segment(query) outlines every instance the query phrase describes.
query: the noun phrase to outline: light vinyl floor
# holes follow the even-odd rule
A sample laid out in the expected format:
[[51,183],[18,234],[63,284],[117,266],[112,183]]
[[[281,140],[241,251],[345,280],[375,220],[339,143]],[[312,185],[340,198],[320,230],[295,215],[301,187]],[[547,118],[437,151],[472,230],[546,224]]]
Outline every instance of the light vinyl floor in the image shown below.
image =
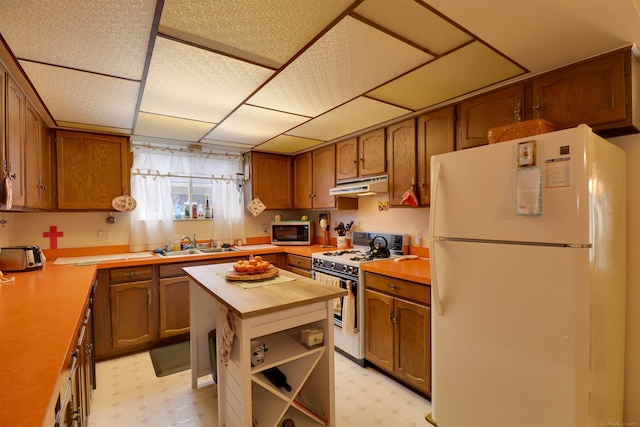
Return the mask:
[[[217,413],[216,384],[206,382],[195,389],[191,389],[191,370],[185,371],[160,378],[155,376],[149,353],[145,352],[97,363],[97,389],[93,391],[89,427],[218,427]],[[336,352],[335,358],[336,410],[336,427],[370,427],[375,426],[406,427],[430,427],[424,415],[432,410],[430,402],[372,368],[363,368]]]

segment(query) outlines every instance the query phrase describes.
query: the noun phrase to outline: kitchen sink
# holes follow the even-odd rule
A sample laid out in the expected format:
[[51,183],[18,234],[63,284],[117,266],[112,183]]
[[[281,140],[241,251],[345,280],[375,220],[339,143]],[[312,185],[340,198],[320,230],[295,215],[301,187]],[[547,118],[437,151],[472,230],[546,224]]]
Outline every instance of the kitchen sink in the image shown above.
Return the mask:
[[230,247],[226,248],[207,248],[199,249],[197,250],[203,253],[213,253],[230,252],[239,251],[241,250],[236,248]]
[[172,251],[160,253],[158,253],[158,256],[165,257],[175,257],[193,255],[199,255],[203,253],[199,251],[201,250],[192,249],[188,249],[186,250]]
[[240,251],[239,249],[231,247],[227,248],[210,248],[192,249],[188,249],[176,251],[172,251],[160,253],[157,253],[158,256],[163,257],[180,257],[216,253],[231,252]]

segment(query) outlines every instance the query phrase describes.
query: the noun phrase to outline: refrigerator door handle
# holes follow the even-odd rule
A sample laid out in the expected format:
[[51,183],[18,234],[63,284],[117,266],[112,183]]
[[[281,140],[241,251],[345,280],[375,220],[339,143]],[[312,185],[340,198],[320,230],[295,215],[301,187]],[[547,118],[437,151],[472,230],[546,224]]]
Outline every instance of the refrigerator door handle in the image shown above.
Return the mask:
[[430,221],[429,227],[430,239],[430,256],[431,260],[430,267],[432,275],[431,280],[431,287],[433,299],[433,304],[435,308],[437,315],[442,315],[442,306],[439,295],[438,278],[436,268],[436,253],[435,249],[437,238],[434,233],[435,231],[438,192],[440,181],[442,164],[436,163],[433,172],[434,177],[431,198]]

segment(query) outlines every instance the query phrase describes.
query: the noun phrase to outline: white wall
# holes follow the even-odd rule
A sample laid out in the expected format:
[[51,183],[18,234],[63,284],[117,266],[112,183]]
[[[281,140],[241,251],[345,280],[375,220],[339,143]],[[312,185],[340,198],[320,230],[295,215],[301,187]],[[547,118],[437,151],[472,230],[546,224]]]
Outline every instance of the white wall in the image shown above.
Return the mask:
[[[348,223],[354,221],[353,230],[359,231],[382,232],[389,232],[410,235],[411,245],[416,246],[415,239],[421,232],[423,237],[421,246],[427,247],[429,212],[429,208],[400,207],[381,212],[378,208],[378,202],[388,201],[388,195],[378,195],[359,198],[358,210],[324,211],[329,212],[331,224],[331,237],[335,238],[337,234],[333,229],[339,222]],[[262,235],[262,224],[270,224],[274,219],[275,215],[280,214],[284,220],[300,219],[305,214],[318,226],[318,218],[320,211],[294,210],[296,211],[265,211],[254,218],[250,213],[246,219],[245,228],[248,236],[257,236]],[[314,234],[321,236],[320,230],[316,229]]]

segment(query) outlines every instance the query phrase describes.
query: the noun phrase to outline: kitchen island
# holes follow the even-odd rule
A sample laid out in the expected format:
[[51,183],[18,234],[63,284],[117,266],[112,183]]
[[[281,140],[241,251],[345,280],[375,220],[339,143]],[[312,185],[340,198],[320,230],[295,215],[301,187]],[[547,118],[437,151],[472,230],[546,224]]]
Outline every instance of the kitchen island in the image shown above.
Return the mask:
[[[297,426],[335,425],[334,398],[333,299],[347,295],[342,289],[322,284],[296,274],[280,270],[278,277],[266,281],[230,282],[224,276],[234,264],[228,263],[183,268],[191,279],[190,286],[192,379],[195,388],[198,376],[210,372],[209,345],[208,335],[210,330],[216,329],[218,401],[219,424],[229,426],[280,426],[283,419],[292,418]],[[291,390],[276,387],[266,378],[265,371],[276,366],[285,374]],[[263,363],[252,368],[251,363],[252,341],[259,341],[267,347]],[[300,339],[310,331],[324,335],[322,342],[307,348]],[[225,348],[225,335],[231,328],[235,331],[227,361],[220,350]]]

